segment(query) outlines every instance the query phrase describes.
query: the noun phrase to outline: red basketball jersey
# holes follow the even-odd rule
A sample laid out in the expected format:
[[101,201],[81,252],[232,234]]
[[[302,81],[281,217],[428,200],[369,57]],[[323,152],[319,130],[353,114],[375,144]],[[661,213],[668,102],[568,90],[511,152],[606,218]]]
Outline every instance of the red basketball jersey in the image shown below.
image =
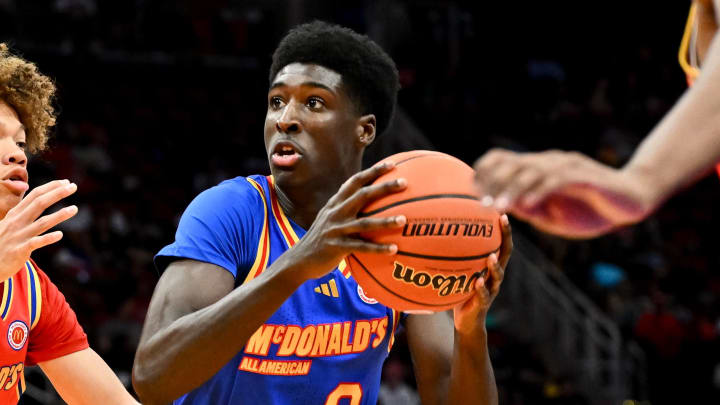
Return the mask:
[[1,299],[0,308],[0,404],[16,404],[25,389],[24,368],[45,361],[54,359],[89,347],[87,337],[78,323],[75,315],[57,288],[31,259],[26,262],[24,267],[11,277],[0,284]]

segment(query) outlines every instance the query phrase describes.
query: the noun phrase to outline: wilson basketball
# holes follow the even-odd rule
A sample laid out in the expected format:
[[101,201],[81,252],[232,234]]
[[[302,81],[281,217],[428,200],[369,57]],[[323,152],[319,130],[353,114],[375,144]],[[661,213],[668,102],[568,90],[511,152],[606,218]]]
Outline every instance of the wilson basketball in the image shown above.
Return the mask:
[[403,228],[361,234],[362,238],[379,243],[394,243],[399,247],[396,255],[353,253],[347,259],[354,277],[367,295],[394,309],[406,311],[443,311],[465,301],[473,294],[475,282],[487,273],[486,261],[490,254],[498,251],[502,240],[498,212],[480,203],[473,188],[473,169],[455,157],[443,153],[431,151],[410,151],[390,156],[381,162],[394,161],[395,169],[377,179],[378,183],[402,177],[408,181],[404,191],[381,198],[363,208],[359,217],[382,217],[405,215],[408,221]]

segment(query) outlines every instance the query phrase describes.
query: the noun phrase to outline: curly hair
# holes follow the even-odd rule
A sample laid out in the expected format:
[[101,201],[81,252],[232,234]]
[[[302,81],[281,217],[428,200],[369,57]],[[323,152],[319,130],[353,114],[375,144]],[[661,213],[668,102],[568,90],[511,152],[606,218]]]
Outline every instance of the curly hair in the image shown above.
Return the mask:
[[282,68],[293,63],[312,63],[328,68],[340,74],[349,96],[358,109],[360,114],[374,114],[377,122],[377,134],[380,135],[388,126],[393,114],[400,85],[396,66],[392,59],[378,45],[365,35],[361,35],[348,28],[320,21],[309,22],[291,29],[281,41],[273,54],[269,78],[271,83]]
[[7,103],[18,113],[20,121],[26,128],[28,150],[33,153],[46,149],[49,128],[55,124],[56,117],[54,108],[52,104],[56,89],[52,80],[38,71],[36,65],[11,53],[5,43],[0,43],[0,99]]

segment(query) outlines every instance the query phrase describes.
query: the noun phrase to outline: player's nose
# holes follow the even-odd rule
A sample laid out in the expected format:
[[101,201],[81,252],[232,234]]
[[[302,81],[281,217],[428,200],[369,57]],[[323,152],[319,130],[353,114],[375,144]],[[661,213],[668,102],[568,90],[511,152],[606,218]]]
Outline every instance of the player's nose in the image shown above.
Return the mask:
[[16,164],[25,167],[27,164],[27,157],[25,153],[22,149],[18,148],[13,148],[15,149],[7,152],[2,155],[2,164],[6,165],[11,164]]
[[276,127],[279,132],[287,134],[292,134],[301,132],[302,126],[298,114],[296,103],[290,103],[286,105],[276,122]]

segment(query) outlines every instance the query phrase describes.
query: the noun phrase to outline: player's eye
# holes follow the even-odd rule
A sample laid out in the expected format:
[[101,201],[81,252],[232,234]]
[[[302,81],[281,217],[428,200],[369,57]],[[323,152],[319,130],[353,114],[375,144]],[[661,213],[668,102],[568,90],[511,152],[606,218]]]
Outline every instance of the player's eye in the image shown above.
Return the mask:
[[324,106],[324,100],[319,97],[313,96],[308,99],[307,104],[311,109],[318,109]]
[[269,103],[270,108],[277,110],[283,106],[283,102],[281,98],[279,97],[275,96],[270,98]]
[[27,148],[27,143],[24,141],[17,141],[16,144],[18,147],[24,150],[28,149]]

